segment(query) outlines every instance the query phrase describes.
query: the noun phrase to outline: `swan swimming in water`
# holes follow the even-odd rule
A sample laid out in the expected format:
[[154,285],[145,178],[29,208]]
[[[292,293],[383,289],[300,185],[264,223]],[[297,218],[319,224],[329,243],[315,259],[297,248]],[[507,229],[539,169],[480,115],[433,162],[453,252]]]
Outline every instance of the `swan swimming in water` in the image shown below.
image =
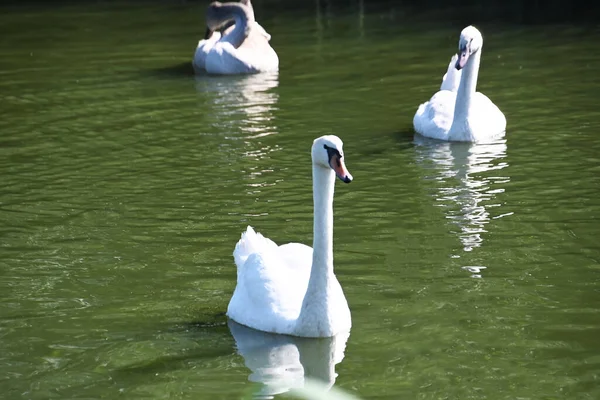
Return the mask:
[[255,21],[254,12],[250,0],[245,0],[240,3],[226,3],[214,2],[209,5],[206,15],[207,30],[204,39],[199,41],[193,60],[194,71],[198,72],[203,70],[213,74],[245,74],[277,71],[279,63],[277,54],[269,44],[271,36]]
[[459,43],[459,54],[455,55],[443,80],[440,90],[427,102],[420,105],[413,119],[413,125],[416,132],[426,137],[449,141],[486,142],[504,136],[506,127],[506,118],[497,106],[485,95],[476,91],[476,87],[483,43],[482,35],[474,26],[468,26],[461,33]]
[[351,315],[345,296],[333,270],[333,201],[335,177],[348,184],[353,180],[344,163],[343,143],[337,136],[326,135],[314,140],[311,153],[312,161],[314,213],[313,236],[313,248],[299,243],[290,243],[279,246],[269,239],[256,232],[249,225],[235,247],[233,254],[237,270],[237,284],[227,310],[228,317],[241,324],[262,331],[306,337],[331,337],[351,329]]

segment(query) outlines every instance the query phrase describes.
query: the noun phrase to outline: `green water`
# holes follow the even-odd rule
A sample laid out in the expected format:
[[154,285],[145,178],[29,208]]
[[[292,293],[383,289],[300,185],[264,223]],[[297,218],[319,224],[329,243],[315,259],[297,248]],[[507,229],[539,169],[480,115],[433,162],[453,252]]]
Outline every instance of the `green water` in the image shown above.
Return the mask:
[[[88,3],[68,6],[4,7],[0,13],[0,306],[0,397],[4,399],[175,399],[232,399],[285,390],[287,375],[321,377],[335,362],[323,356],[340,343],[275,337],[228,326],[224,313],[237,277],[231,253],[247,223],[277,242],[312,242],[312,211],[310,147],[314,137],[334,133],[344,140],[347,166],[355,179],[351,185],[337,184],[335,204],[335,269],[352,310],[353,326],[342,361],[335,365],[336,386],[367,399],[600,399],[600,112],[597,105],[600,86],[600,31],[595,27],[568,24],[522,25],[483,21],[478,25],[486,38],[478,87],[502,109],[508,119],[507,140],[488,146],[423,142],[412,137],[412,118],[417,106],[437,89],[464,23],[435,20],[397,6],[367,7],[361,3],[315,7],[313,3],[272,9],[257,0],[256,12],[281,60],[279,76],[192,77],[189,62],[202,31],[202,3]],[[244,353],[244,345],[262,344]]]

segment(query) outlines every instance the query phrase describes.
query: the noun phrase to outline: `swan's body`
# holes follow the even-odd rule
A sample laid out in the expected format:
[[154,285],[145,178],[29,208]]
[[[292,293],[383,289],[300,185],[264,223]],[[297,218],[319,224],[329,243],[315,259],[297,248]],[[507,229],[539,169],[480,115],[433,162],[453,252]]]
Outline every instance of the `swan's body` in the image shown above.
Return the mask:
[[440,90],[427,102],[420,105],[413,119],[414,131],[424,136],[436,139],[450,141],[485,142],[496,139],[504,135],[506,127],[506,118],[497,106],[485,95],[476,91],[476,87],[483,41],[482,36],[476,28],[469,26],[462,31],[459,43],[459,55],[455,56],[454,70],[451,66],[454,60],[450,63],[448,71],[444,77]]
[[352,179],[343,162],[342,141],[335,136],[324,136],[314,141],[312,149],[313,173],[314,225],[313,248],[299,243],[291,243],[279,246],[248,227],[237,244],[233,254],[237,269],[237,285],[228,307],[227,315],[236,322],[262,331],[308,337],[329,337],[350,330],[351,322],[350,311],[342,289],[333,271],[333,200],[335,175],[348,184]]
[[206,71],[206,58],[209,52],[214,46],[221,38],[221,33],[217,31],[213,33],[207,38],[200,40],[196,49],[192,63],[195,71],[198,72],[202,71]]
[[[254,18],[254,14],[250,0],[242,3],[223,3],[215,2],[210,4],[207,13],[207,31],[205,39],[199,41],[194,57],[193,64],[195,71],[206,71],[213,74],[239,74],[277,71],[279,63],[278,56],[269,43],[271,37]],[[227,26],[233,22],[235,24]],[[222,32],[217,31],[222,28]]]

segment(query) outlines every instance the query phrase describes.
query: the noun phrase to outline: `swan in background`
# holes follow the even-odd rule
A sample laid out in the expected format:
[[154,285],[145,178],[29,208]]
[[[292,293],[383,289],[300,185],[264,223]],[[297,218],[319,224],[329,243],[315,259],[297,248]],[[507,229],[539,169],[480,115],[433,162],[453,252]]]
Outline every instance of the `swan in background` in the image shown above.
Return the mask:
[[207,29],[204,39],[199,42],[193,60],[193,65],[196,72],[204,70],[209,73],[216,74],[245,74],[277,71],[279,63],[277,54],[269,44],[271,36],[255,21],[253,9],[250,0],[239,3],[226,3],[214,2],[209,5],[206,15]]
[[351,330],[350,311],[342,289],[333,271],[333,201],[335,177],[348,184],[353,180],[344,163],[343,143],[337,136],[327,135],[314,140],[311,151],[312,165],[314,213],[313,236],[313,248],[299,243],[290,243],[279,246],[248,226],[235,247],[233,254],[237,269],[237,284],[227,310],[227,315],[236,322],[261,331],[305,337],[328,337]]
[[[432,168],[435,179],[439,184],[437,191],[434,195],[437,204],[444,209],[447,218],[453,221],[460,229],[458,235],[464,251],[469,252],[483,244],[483,234],[487,232],[486,226],[492,219],[496,219],[512,214],[501,209],[502,203],[494,200],[498,194],[504,192],[504,187],[511,179],[504,173],[499,173],[509,165],[505,160],[507,147],[505,139],[499,139],[493,142],[476,144],[472,143],[444,143],[419,136],[415,136],[417,162],[424,168]],[[491,209],[495,215],[491,216]]]
[[[482,35],[474,26],[468,26],[461,33],[459,43],[459,50],[455,64],[456,73],[450,68],[445,76],[440,90],[427,102],[420,105],[413,119],[413,125],[416,132],[426,137],[448,141],[485,142],[504,136],[506,125],[506,118],[497,106],[485,95],[476,91],[476,87],[483,43]],[[455,90],[457,80],[460,82]]]
[[250,381],[263,384],[254,398],[267,399],[290,390],[303,388],[307,380],[312,378],[319,381],[328,389],[334,385],[337,376],[334,366],[343,360],[346,343],[350,332],[345,332],[329,338],[304,338],[267,333],[248,328],[229,319],[228,325],[236,343],[237,352],[244,358],[245,365],[252,371],[249,377]]

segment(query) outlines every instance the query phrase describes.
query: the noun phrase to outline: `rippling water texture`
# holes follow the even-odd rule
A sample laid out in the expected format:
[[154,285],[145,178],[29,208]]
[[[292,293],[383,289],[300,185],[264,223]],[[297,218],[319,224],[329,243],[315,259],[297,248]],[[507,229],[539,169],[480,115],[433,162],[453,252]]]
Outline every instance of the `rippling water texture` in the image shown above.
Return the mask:
[[[464,20],[388,4],[334,3],[256,2],[256,12],[282,62],[279,75],[235,77],[192,76],[189,62],[202,31],[203,4],[183,2],[146,3],[88,2],[77,5],[2,6],[0,14],[0,223],[0,397],[8,399],[142,398],[225,399],[280,394],[313,376],[367,399],[600,399],[600,248],[599,29],[594,25],[501,23],[488,18]],[[350,336],[314,341],[262,334],[228,322],[223,316],[237,277],[231,253],[247,223],[279,243],[295,241],[311,244],[312,222],[310,147],[314,137],[333,133],[345,140],[346,164],[356,181],[335,187],[335,266],[352,310],[353,326]],[[417,106],[436,91],[463,26],[473,21],[486,38],[478,88],[498,104],[509,120],[506,140],[487,145],[437,143],[413,136],[412,118]]]

